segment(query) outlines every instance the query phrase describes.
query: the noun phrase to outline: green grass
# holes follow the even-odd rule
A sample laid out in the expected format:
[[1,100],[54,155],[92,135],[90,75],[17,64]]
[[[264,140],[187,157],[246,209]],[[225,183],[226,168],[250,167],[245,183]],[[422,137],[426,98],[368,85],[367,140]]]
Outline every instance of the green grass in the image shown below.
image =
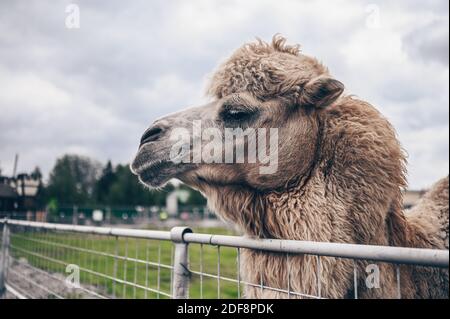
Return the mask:
[[[116,278],[170,294],[170,287],[172,271],[168,268],[116,258],[115,256],[133,258],[157,264],[172,265],[173,247],[172,242],[121,238],[93,235],[69,233],[41,232],[12,232],[11,237],[11,252],[14,258],[24,258],[33,266],[52,273],[61,273],[67,276],[66,269],[66,264],[74,264],[80,267],[80,282],[88,287],[95,287],[100,293],[119,298],[167,298],[167,296],[112,280],[110,277]],[[190,269],[213,275],[218,275],[218,257],[220,252],[220,276],[237,279],[237,252],[236,248],[218,247],[206,245],[189,244],[189,251]],[[193,273],[190,280],[189,292],[190,298],[238,298],[238,284],[205,276],[201,277]],[[221,228],[193,229],[199,233],[233,234],[229,231]],[[100,255],[78,250],[93,250],[108,255]],[[107,275],[103,277],[94,273]]]

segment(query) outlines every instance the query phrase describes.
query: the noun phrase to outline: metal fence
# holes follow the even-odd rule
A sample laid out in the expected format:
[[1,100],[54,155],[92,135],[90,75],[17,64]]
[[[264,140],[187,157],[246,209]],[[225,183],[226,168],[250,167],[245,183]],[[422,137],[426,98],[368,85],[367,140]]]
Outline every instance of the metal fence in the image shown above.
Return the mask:
[[[67,224],[95,226],[108,226],[115,225],[119,227],[123,225],[160,224],[172,220],[183,222],[218,221],[216,215],[205,206],[199,205],[180,205],[175,213],[173,212],[169,213],[165,206],[88,206],[66,205],[60,205],[57,212],[50,212],[45,210],[39,211],[0,211],[0,219],[6,218],[10,219]],[[100,213],[96,218],[94,212]]]
[[[448,270],[450,252],[438,250],[327,243],[284,240],[263,240],[232,236],[194,233],[187,227],[176,227],[168,231],[161,231],[67,225],[4,219],[0,221],[2,225],[2,241],[0,267],[0,292],[16,298],[187,298],[243,298],[243,287],[250,287],[284,293],[289,297],[322,298],[320,283],[320,261],[325,258],[341,258],[347,260],[366,260],[396,265],[398,295],[401,299],[400,265],[413,265]],[[247,282],[241,279],[240,263],[241,255],[244,249],[282,254],[288,259],[297,255],[316,256],[319,267],[313,271],[317,271],[318,288],[313,295],[293,289],[289,286],[285,289],[269,286],[263,282]],[[358,298],[359,281],[355,262],[354,267],[354,298]]]

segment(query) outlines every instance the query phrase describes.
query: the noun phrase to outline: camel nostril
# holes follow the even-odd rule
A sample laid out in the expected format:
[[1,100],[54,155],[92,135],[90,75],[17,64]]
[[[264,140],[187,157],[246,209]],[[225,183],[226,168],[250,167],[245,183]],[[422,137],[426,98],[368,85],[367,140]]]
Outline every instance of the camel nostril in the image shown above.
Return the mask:
[[141,139],[140,145],[142,145],[149,142],[157,140],[160,136],[163,131],[164,130],[160,127],[151,127],[144,133]]

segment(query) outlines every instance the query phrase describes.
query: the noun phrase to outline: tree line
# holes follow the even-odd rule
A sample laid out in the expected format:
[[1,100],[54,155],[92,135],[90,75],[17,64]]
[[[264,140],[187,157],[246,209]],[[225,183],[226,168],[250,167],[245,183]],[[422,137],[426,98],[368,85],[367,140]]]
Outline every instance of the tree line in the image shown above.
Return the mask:
[[[167,195],[174,189],[173,185],[169,184],[161,190],[149,190],[139,183],[137,177],[130,172],[129,165],[119,164],[115,165],[109,160],[104,166],[97,160],[84,156],[67,154],[57,159],[53,168],[49,174],[48,181],[41,184],[37,200],[40,206],[68,205],[91,206],[99,205],[106,206],[150,206],[154,205],[163,206]],[[200,193],[184,185],[180,186],[190,193],[186,205],[205,205],[206,201]],[[39,169],[35,169],[33,174],[40,174]]]

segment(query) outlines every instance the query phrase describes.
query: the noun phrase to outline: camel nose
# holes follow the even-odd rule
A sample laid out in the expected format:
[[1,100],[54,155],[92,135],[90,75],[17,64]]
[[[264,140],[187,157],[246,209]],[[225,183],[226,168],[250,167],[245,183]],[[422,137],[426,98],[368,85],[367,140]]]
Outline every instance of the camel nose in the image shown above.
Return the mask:
[[140,146],[141,146],[149,142],[155,141],[159,139],[164,131],[165,131],[164,127],[161,125],[153,125],[145,131],[142,137],[140,142]]

